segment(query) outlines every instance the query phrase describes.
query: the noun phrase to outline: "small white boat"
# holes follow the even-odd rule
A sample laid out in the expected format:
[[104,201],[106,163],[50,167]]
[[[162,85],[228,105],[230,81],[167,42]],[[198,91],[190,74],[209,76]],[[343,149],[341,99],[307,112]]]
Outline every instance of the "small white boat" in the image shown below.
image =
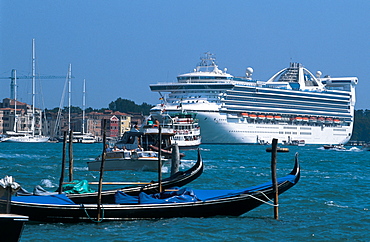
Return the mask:
[[76,143],[82,143],[87,144],[96,143],[96,139],[92,134],[88,133],[74,132],[73,135],[73,142]]
[[298,146],[305,146],[305,140],[293,140],[286,142],[287,141],[283,141],[283,145]]
[[96,139],[94,137],[90,136],[86,136],[82,137],[80,144],[81,143],[88,144],[95,143],[96,141]]
[[342,150],[346,150],[346,149],[343,144],[340,144],[336,145],[326,145],[322,146],[325,148],[323,149],[327,149]]
[[49,137],[40,135],[32,135],[31,133],[27,132],[16,132],[8,131],[7,133],[7,137],[6,137],[1,140],[7,142],[26,143],[43,143],[48,141],[49,139]]
[[[146,171],[158,171],[158,163],[159,161],[158,156],[158,152],[152,151],[112,151],[106,153],[106,157],[104,165],[104,170],[111,171],[125,170]],[[88,171],[100,171],[101,163],[101,156],[98,156],[95,161],[88,162]],[[162,164],[169,163],[170,159],[167,159],[163,157],[161,158]]]

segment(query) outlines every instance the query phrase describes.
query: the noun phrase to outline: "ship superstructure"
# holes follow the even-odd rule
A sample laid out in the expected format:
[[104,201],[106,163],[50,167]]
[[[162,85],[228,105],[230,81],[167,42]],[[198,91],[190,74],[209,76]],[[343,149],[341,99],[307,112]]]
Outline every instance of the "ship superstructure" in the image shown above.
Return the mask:
[[291,63],[289,67],[281,70],[266,81],[252,80],[253,69],[249,67],[244,77],[235,77],[227,73],[227,69],[221,70],[217,66],[214,56],[207,53],[193,72],[179,75],[175,83],[159,83],[150,85],[151,90],[159,93],[163,101],[151,110],[154,112],[179,112],[179,110],[196,113],[201,129],[202,143],[249,143],[253,144],[271,142],[272,138],[276,138],[281,142],[291,140],[304,140],[306,144],[342,144],[347,142],[352,134],[354,116],[355,94],[355,87],[358,81],[357,77],[321,77],[319,70],[315,75],[298,63]]

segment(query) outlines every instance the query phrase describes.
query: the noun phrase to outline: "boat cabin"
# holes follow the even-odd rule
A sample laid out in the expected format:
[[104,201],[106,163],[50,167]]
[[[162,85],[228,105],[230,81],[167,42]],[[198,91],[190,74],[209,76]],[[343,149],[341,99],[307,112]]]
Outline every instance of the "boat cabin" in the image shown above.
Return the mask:
[[117,147],[121,148],[121,149],[125,148],[129,150],[137,149],[139,145],[146,151],[151,150],[151,147],[160,147],[163,149],[168,149],[171,145],[171,137],[175,134],[172,132],[168,132],[165,130],[161,133],[162,137],[162,142],[163,143],[159,144],[159,134],[158,127],[145,127],[140,131],[131,131],[125,132],[121,139],[116,143]]

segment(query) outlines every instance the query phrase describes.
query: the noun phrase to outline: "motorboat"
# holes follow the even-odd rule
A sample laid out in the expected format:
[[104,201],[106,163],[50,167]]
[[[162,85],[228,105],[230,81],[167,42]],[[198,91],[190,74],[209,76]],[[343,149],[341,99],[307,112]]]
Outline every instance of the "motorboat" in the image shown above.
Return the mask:
[[[159,154],[155,151],[147,151],[135,150],[131,151],[127,150],[120,150],[116,151],[111,151],[106,153],[105,163],[104,166],[104,170],[109,171],[127,170],[144,171],[158,171]],[[101,155],[93,161],[87,162],[89,171],[100,171],[101,163]],[[170,159],[161,156],[162,166],[170,163]]]
[[323,148],[326,150],[333,150],[331,149],[336,150],[346,150],[346,149],[343,144],[340,144],[336,145],[323,145]]

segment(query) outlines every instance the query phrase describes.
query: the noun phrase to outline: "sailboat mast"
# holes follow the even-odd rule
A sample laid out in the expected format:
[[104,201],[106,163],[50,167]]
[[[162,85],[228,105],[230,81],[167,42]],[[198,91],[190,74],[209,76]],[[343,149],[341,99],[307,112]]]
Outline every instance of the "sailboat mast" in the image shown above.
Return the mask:
[[82,112],[83,110],[82,115],[83,118],[82,123],[82,134],[85,134],[85,114],[86,96],[85,98],[86,92],[86,82],[84,78],[83,85],[83,108]]
[[35,39],[32,39],[32,121],[31,126],[32,136],[36,135],[35,134],[35,128],[34,130],[35,124],[35,83],[36,75],[35,70],[36,66],[35,53]]
[[71,64],[69,64],[68,75],[68,115],[69,113],[68,118],[68,131],[72,130],[71,129]]
[[12,78],[14,81],[14,87],[13,85],[14,89],[14,126],[13,131],[16,132],[17,132],[17,120],[18,122],[17,113],[17,85],[16,81],[17,79],[16,75],[16,71],[14,68],[12,71]]

